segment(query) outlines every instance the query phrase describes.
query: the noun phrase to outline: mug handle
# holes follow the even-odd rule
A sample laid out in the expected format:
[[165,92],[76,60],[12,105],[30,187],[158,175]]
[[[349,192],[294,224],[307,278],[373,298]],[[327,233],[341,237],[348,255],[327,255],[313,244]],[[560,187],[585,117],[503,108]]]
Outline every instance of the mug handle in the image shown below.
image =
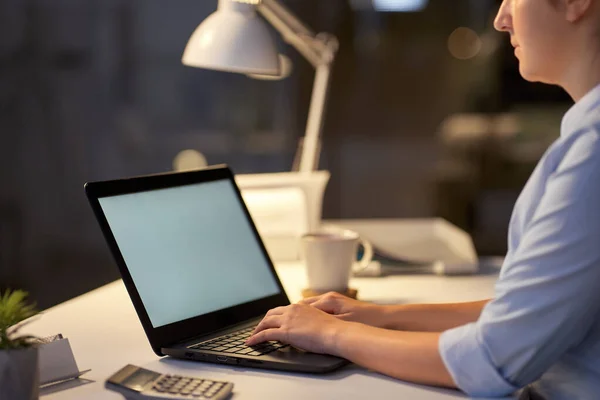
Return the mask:
[[364,249],[362,257],[358,263],[360,267],[353,270],[354,273],[359,273],[363,271],[369,267],[373,258],[374,254],[373,247],[370,241],[360,237],[359,241],[363,248]]

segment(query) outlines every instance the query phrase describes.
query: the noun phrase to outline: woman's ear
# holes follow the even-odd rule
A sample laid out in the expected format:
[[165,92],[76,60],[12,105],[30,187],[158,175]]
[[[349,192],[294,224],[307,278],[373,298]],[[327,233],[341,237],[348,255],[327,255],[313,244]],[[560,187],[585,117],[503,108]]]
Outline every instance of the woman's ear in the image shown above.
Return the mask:
[[575,23],[579,21],[591,11],[593,5],[595,0],[563,0],[565,4],[565,15],[568,22]]

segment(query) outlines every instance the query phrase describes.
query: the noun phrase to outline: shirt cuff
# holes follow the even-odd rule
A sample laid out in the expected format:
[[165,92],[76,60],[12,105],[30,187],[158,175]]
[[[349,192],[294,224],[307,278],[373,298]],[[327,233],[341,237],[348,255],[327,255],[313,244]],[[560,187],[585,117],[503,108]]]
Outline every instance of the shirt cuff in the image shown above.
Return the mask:
[[491,361],[485,347],[478,339],[476,324],[473,323],[443,332],[439,341],[439,351],[446,367],[459,389],[471,396],[488,397],[508,395],[518,390],[501,375]]

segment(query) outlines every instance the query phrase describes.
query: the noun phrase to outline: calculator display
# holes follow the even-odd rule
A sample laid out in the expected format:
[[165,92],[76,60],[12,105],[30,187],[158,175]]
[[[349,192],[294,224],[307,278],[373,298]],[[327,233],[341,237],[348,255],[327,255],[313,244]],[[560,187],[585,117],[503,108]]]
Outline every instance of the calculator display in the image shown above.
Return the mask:
[[120,384],[130,389],[137,391],[143,391],[145,385],[157,378],[160,374],[155,373],[155,372],[143,369],[140,369],[135,372],[123,380]]

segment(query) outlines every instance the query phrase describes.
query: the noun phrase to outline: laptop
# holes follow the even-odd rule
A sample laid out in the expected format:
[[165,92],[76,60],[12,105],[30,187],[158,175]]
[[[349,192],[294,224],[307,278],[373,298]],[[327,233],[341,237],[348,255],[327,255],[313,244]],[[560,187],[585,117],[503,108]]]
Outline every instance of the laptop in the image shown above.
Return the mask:
[[190,360],[248,367],[314,373],[325,373],[346,365],[348,361],[337,357],[311,353],[277,342],[267,342],[251,348],[242,344],[269,309],[290,303],[243,200],[230,169],[226,166],[217,166],[201,170],[145,176],[118,180],[85,183],[86,194],[121,274],[124,283],[152,348],[157,355]]

